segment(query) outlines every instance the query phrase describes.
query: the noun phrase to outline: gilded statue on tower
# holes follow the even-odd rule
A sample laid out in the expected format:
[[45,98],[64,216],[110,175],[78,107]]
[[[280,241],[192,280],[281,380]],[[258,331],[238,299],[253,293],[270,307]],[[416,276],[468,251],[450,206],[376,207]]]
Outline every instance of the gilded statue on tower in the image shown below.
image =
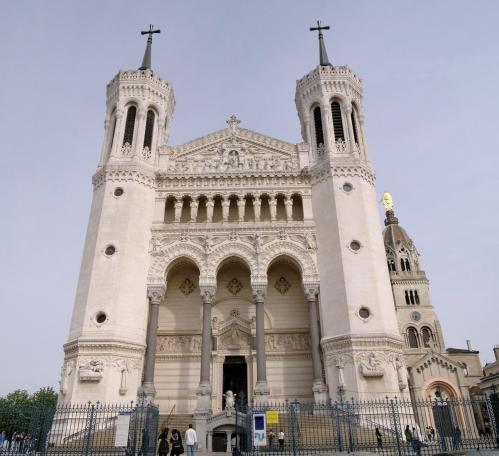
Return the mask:
[[383,194],[381,201],[383,204],[387,212],[392,211],[393,211],[394,204],[393,206],[393,200],[391,194],[385,191]]

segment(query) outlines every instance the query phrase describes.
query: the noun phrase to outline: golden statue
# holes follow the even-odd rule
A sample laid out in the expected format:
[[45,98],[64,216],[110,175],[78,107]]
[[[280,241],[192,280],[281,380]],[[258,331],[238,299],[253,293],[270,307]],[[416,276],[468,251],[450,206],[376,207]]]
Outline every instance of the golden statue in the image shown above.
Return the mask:
[[393,211],[393,206],[394,208],[393,201],[391,194],[385,191],[383,194],[381,201],[382,202],[384,206],[386,211]]

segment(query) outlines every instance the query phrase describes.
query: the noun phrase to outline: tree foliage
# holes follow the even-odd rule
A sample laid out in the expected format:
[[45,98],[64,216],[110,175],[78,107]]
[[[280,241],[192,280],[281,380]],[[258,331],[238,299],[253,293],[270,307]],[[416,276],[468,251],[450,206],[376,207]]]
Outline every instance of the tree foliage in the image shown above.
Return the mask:
[[11,436],[15,432],[28,432],[32,415],[42,410],[47,410],[55,407],[58,397],[52,387],[43,387],[31,395],[25,390],[16,390],[0,398],[0,432],[6,431],[7,436]]

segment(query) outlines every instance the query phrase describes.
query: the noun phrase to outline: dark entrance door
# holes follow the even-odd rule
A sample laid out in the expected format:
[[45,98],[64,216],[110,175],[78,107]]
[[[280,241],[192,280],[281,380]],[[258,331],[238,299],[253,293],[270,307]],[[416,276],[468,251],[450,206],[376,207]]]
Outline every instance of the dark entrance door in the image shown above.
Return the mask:
[[[236,395],[236,399],[244,397],[244,404],[247,404],[247,364],[244,356],[226,356],[223,366],[223,391],[224,395],[229,389]],[[225,408],[225,397],[223,397],[222,408]]]

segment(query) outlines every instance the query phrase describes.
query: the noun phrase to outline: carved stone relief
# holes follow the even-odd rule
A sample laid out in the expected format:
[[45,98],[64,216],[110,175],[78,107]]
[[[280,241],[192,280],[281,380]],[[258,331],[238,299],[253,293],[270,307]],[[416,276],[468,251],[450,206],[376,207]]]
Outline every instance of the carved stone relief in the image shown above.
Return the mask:
[[181,284],[179,287],[180,291],[186,296],[187,296],[193,292],[196,288],[195,284],[194,283],[190,278],[186,278]]
[[286,294],[286,292],[290,289],[291,285],[290,283],[285,277],[281,276],[274,284],[274,288],[282,295]]
[[192,335],[164,336],[162,335],[157,338],[157,354],[176,353],[200,353],[201,349],[201,335]]
[[104,363],[99,360],[91,360],[79,366],[79,380],[82,382],[98,382],[102,379],[103,375],[104,367]]
[[310,351],[310,338],[308,334],[285,333],[283,334],[269,334],[265,335],[265,344],[267,352],[298,351]]

